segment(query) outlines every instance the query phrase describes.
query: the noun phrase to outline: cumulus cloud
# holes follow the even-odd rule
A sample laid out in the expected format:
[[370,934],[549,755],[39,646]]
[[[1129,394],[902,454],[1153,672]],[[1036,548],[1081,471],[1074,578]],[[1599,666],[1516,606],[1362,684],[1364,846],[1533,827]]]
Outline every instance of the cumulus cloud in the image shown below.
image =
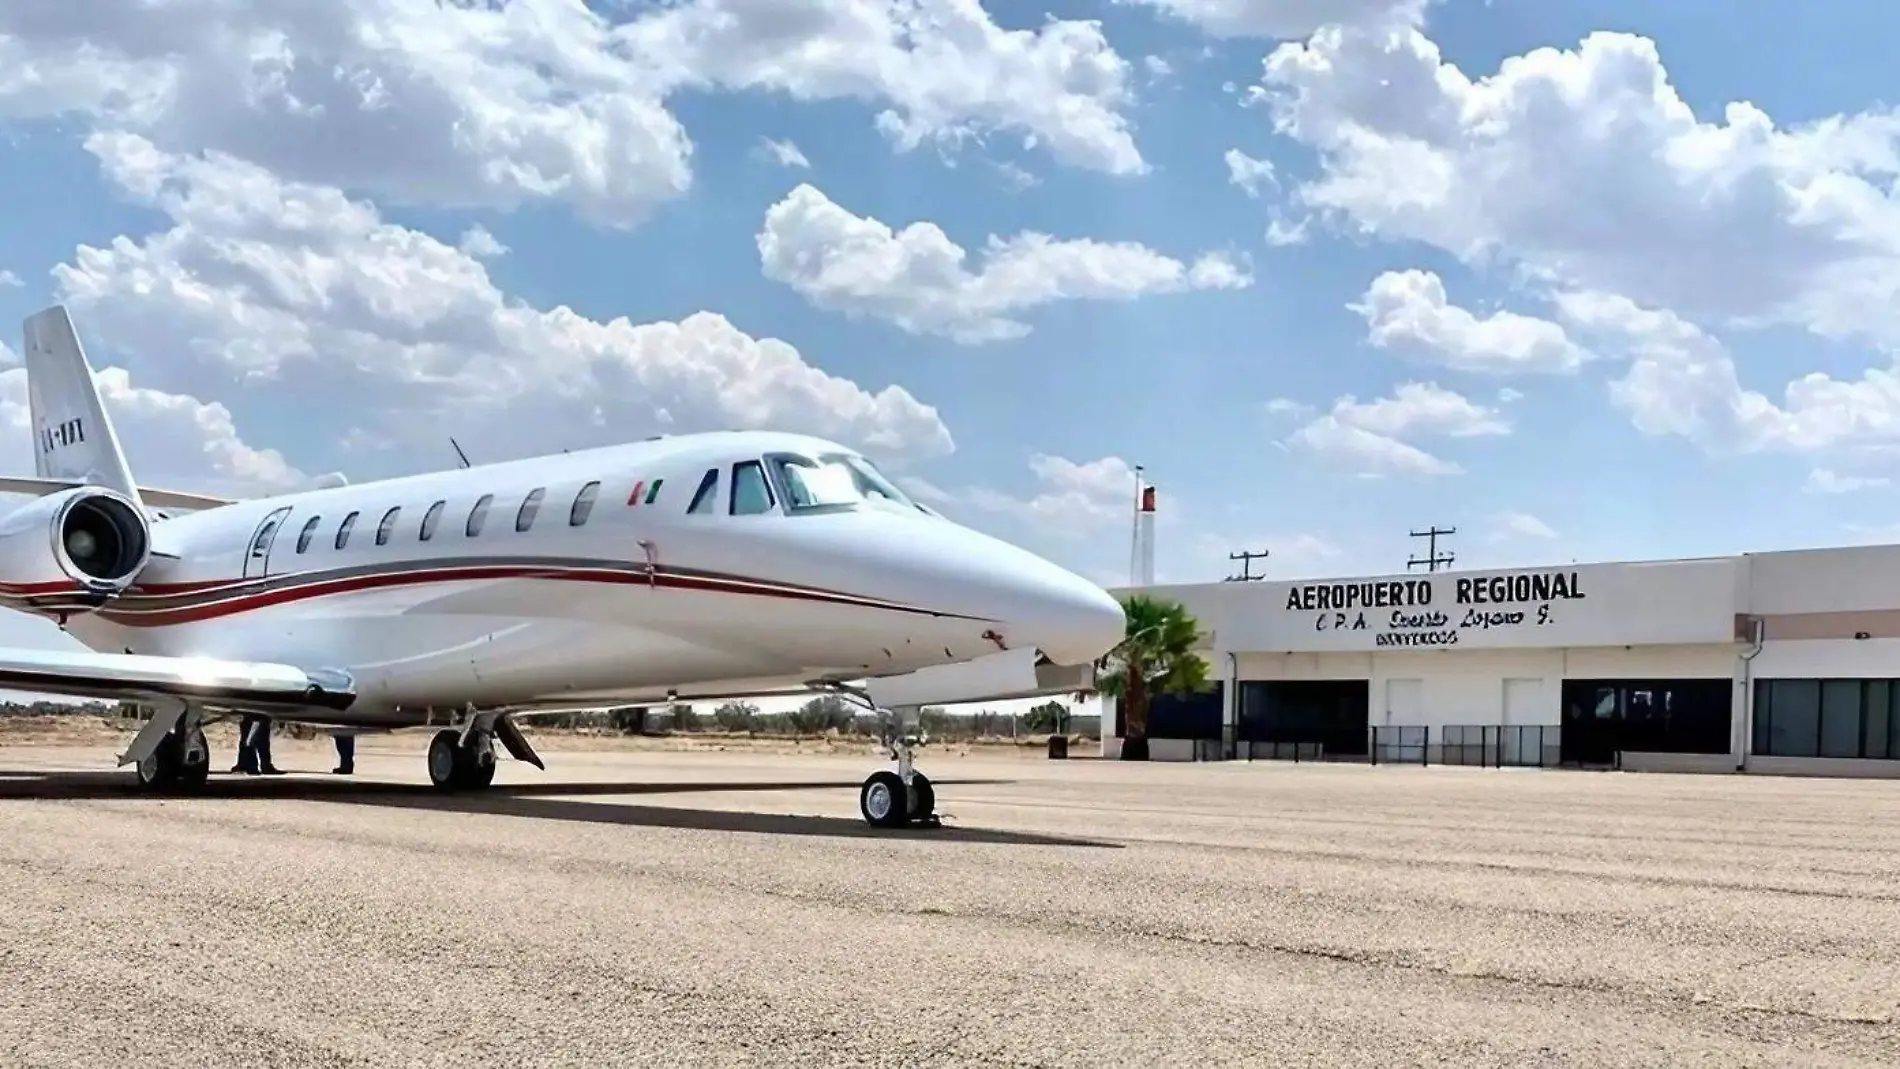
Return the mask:
[[0,116],[86,115],[105,128],[140,133],[166,151],[213,150],[246,159],[294,180],[439,206],[509,208],[531,200],[559,199],[598,224],[631,227],[691,187],[693,145],[665,101],[678,90],[767,91],[802,100],[856,100],[877,108],[876,123],[903,150],[929,143],[947,148],[998,132],[1038,145],[1062,162],[1122,175],[1147,169],[1121,110],[1130,102],[1131,65],[1111,48],[1093,21],[1048,20],[1034,29],[1003,30],[975,0],[920,0],[902,5],[845,0],[690,0],[616,21],[580,0],[515,0],[507,5],[408,0],[346,0],[301,4],[254,0],[96,0],[90,4],[0,4]]
[[[240,497],[306,487],[310,479],[274,450],[252,446],[241,438],[229,410],[222,404],[134,384],[125,368],[107,367],[95,372],[95,381],[126,456],[141,484]],[[27,475],[35,470],[26,370],[17,365],[0,372],[0,422],[7,439],[0,463],[9,470]]]
[[839,438],[892,458],[946,454],[954,444],[936,412],[896,386],[872,392],[815,368],[784,342],[750,337],[720,315],[705,311],[675,322],[596,321],[564,307],[542,310],[504,295],[470,252],[382,219],[374,207],[331,188],[282,180],[261,167],[218,153],[190,156],[167,153],[141,136],[97,134],[86,141],[114,186],[170,218],[169,226],[140,238],[122,237],[103,247],[82,246],[72,262],[55,268],[55,284],[88,333],[174,380],[166,386],[202,396],[233,381],[265,381],[315,399],[312,407],[358,421],[356,440],[393,445],[423,441],[436,448],[449,432],[479,437],[491,459],[545,452],[556,428],[563,446],[598,444],[656,433],[769,425]]
[[1485,373],[1563,373],[1575,371],[1591,354],[1571,340],[1560,324],[1503,310],[1482,317],[1450,302],[1441,279],[1430,271],[1410,270],[1384,273],[1375,278],[1359,302],[1348,306],[1367,321],[1369,342],[1381,348],[1393,348],[1424,354],[1436,362],[1456,370]]
[[1280,39],[1305,37],[1324,25],[1339,24],[1379,28],[1420,23],[1431,0],[1115,0],[1116,4],[1143,5],[1169,17],[1189,23],[1210,36],[1225,38],[1255,38]]
[[877,219],[855,215],[809,184],[801,184],[768,210],[756,241],[765,275],[796,290],[816,306],[853,315],[884,319],[911,333],[943,335],[969,345],[1021,337],[1031,331],[1018,315],[1039,306],[1066,300],[1125,300],[1147,295],[1202,289],[1238,289],[1253,284],[1245,266],[1225,253],[1205,253],[1189,264],[1135,243],[1084,239],[1062,240],[1035,231],[988,239],[980,267],[967,266],[968,253],[933,223],[914,222],[897,231]]
[[1427,452],[1407,439],[1430,437],[1467,438],[1510,434],[1511,426],[1497,410],[1477,404],[1458,393],[1432,383],[1410,382],[1399,385],[1390,396],[1363,403],[1350,395],[1337,399],[1331,410],[1296,429],[1283,443],[1350,474],[1368,477],[1391,475],[1454,475],[1464,470],[1458,465]]
[[1840,473],[1824,467],[1811,470],[1803,488],[1805,492],[1817,494],[1841,494],[1885,487],[1891,484],[1890,478],[1883,476],[1868,476]]
[[1443,60],[1437,46],[1416,28],[1374,33],[1336,25],[1272,51],[1255,98],[1268,104],[1276,129],[1318,152],[1318,174],[1293,192],[1298,202],[1359,233],[1434,245],[1468,261],[1505,263],[1555,287],[1617,294],[1703,323],[1793,322],[1827,334],[1900,340],[1900,202],[1892,190],[1900,168],[1900,118],[1881,112],[1780,127],[1752,104],[1730,103],[1718,123],[1697,118],[1670,82],[1653,41],[1627,33],[1593,32],[1572,49],[1542,48],[1508,59],[1493,73],[1476,78]]
[[1851,445],[1900,440],[1900,374],[1873,368],[1856,380],[1840,380],[1815,372],[1787,384],[1781,403],[1742,385],[1732,355],[1719,339],[1670,311],[1642,307],[1625,297],[1579,292],[1558,296],[1559,315],[1576,330],[1599,337],[1603,348],[1614,346],[1631,360],[1625,374],[1611,384],[1611,398],[1644,434],[1682,436],[1710,453],[1729,454],[1771,450],[1812,451]]

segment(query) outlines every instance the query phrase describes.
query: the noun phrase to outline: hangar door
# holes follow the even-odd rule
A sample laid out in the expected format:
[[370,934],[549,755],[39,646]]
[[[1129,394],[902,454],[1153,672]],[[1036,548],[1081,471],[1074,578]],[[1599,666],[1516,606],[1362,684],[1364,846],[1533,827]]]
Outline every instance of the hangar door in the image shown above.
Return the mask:
[[1318,743],[1327,757],[1368,757],[1370,681],[1352,680],[1250,681],[1241,684],[1238,737],[1241,742]]

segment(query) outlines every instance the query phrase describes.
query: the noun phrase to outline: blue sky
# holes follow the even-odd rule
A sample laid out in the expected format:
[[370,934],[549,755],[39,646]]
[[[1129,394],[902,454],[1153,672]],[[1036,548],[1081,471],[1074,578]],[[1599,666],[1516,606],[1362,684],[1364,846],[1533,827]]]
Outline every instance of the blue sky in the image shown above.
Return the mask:
[[[946,512],[1114,583],[1126,580],[1128,465],[1144,464],[1162,493],[1160,579],[1220,579],[1234,550],[1268,548],[1274,577],[1403,569],[1412,526],[1452,525],[1459,563],[1473,567],[1704,554],[1891,539],[1900,522],[1887,482],[1900,425],[1900,385],[1888,378],[1900,284],[1900,210],[1886,192],[1898,172],[1886,53],[1900,10],[1869,5],[1649,4],[1571,0],[1149,0],[1041,5],[922,0],[904,18],[872,0],[578,4],[544,0],[475,11],[427,0],[348,0],[290,18],[269,5],[187,3],[156,22],[146,3],[118,0],[113,18],[0,19],[0,236],[0,321],[62,299],[74,307],[97,364],[128,371],[109,397],[145,481],[265,493],[335,470],[358,479],[452,465],[451,433],[479,460],[725,425],[792,426],[863,444]],[[18,379],[0,375],[9,470],[31,471]],[[284,33],[286,54],[243,48]]]

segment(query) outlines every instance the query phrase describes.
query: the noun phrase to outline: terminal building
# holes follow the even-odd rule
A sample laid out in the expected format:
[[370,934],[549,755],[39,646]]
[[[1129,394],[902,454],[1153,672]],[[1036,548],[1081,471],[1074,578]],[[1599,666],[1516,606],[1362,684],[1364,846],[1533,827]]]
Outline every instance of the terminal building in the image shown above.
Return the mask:
[[[1153,701],[1146,732],[1151,760],[1293,758],[1900,777],[1900,545],[1746,554],[1732,557],[1311,580],[1149,585],[1116,590],[1180,602],[1200,623],[1212,691]],[[1103,756],[1120,757],[1125,731],[1119,708],[1104,701]]]

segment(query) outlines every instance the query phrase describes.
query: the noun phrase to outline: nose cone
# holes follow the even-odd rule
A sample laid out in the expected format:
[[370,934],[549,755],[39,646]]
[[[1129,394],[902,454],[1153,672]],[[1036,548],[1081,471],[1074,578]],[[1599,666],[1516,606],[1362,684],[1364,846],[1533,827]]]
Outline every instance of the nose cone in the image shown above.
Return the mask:
[[1018,578],[1022,591],[1009,621],[1011,645],[1033,644],[1052,662],[1059,665],[1079,665],[1094,662],[1123,640],[1126,629],[1125,613],[1120,603],[1098,585],[1043,560],[1025,561]]

